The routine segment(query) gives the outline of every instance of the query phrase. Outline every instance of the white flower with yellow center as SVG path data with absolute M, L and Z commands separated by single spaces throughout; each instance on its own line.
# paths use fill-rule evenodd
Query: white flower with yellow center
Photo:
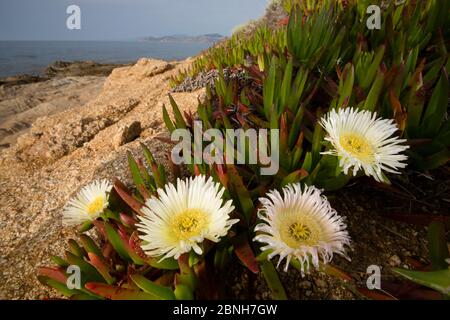
M 366 111 L 359 111 L 352 108 L 347 108 L 336 111 L 332 109 L 326 116 L 321 119 L 321 124 L 327 133 L 325 140 L 330 141 L 334 149 L 322 153 L 338 156 L 344 173 L 347 174 L 349 169 L 353 168 L 353 173 L 354 177 L 362 168 L 366 175 L 374 177 L 376 181 L 383 182 L 385 179 L 382 172 L 398 173 L 398 168 L 402 168 L 406 167 L 407 156 L 402 153 L 409 147 L 401 144 L 406 141 L 392 135 L 398 130 L 393 120 L 377 118 L 377 114 Z
M 112 184 L 106 180 L 102 180 L 100 181 L 95 181 L 90 184 L 83 187 L 74 198 L 70 199 L 63 211 L 63 224 L 67 226 L 72 225 L 78 225 L 88 221 L 92 221 L 98 218 L 103 211 L 107 208 L 108 204 L 109 193 L 112 188 Z
M 207 181 L 205 176 L 198 176 L 185 181 L 178 179 L 176 188 L 173 184 L 169 184 L 163 189 L 158 189 L 158 198 L 154 197 L 146 201 L 146 205 L 142 210 L 145 216 L 139 216 L 140 222 L 137 226 L 142 233 L 140 237 L 144 242 L 141 247 L 149 256 L 158 257 L 162 260 L 171 257 L 178 259 L 180 255 L 189 252 L 193 249 L 198 254 L 202 254 L 202 250 L 199 245 L 206 239 L 217 242 L 227 234 L 232 225 L 240 220 L 230 219 L 230 214 L 234 209 L 231 199 L 225 203 L 222 198 L 225 189 L 221 187 L 219 183 L 215 183 L 210 177 Z
M 258 217 L 263 221 L 255 227 L 255 232 L 258 232 L 254 240 L 265 244 L 261 249 L 263 251 L 270 250 L 269 259 L 279 254 L 277 268 L 284 259 L 286 259 L 284 271 L 288 270 L 290 262 L 297 259 L 300 264 L 302 275 L 309 272 L 311 263 L 317 269 L 320 261 L 326 263 L 331 261 L 334 253 L 345 256 L 345 246 L 350 244 L 350 239 L 343 220 L 331 206 L 325 197 L 321 195 L 321 191 L 313 186 L 306 186 L 302 189 L 301 184 L 291 184 L 283 188 L 283 196 L 276 190 L 270 191 L 265 198 L 260 198 L 262 207 L 258 212 Z

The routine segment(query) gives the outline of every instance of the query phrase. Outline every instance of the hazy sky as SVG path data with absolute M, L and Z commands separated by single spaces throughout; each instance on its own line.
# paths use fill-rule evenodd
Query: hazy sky
M 0 0 L 0 40 L 96 40 L 133 39 L 146 36 L 157 36 L 177 34 L 185 34 L 194 35 L 208 33 L 217 33 L 229 35 L 234 26 L 259 17 L 263 14 L 268 0 Z M 67 15 L 66 8 L 74 4 L 81 8 L 81 30 L 68 30 L 66 26 Z

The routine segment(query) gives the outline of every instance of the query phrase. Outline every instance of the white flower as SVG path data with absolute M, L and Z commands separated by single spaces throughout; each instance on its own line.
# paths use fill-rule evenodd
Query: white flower
M 392 173 L 398 173 L 397 169 L 406 167 L 406 163 L 401 162 L 407 160 L 407 156 L 401 153 L 409 147 L 401 144 L 406 141 L 392 135 L 398 130 L 393 120 L 377 118 L 377 114 L 366 111 L 361 111 L 351 108 L 337 110 L 337 113 L 334 109 L 321 119 L 321 124 L 327 132 L 326 140 L 332 143 L 333 150 L 322 153 L 338 156 L 344 173 L 347 174 L 349 169 L 353 167 L 353 173 L 354 177 L 362 168 L 366 175 L 374 177 L 376 181 L 382 182 L 385 181 L 382 171 L 386 171 Z
M 234 210 L 231 199 L 224 204 L 222 197 L 225 190 L 219 183 L 215 183 L 210 177 L 207 181 L 205 176 L 198 176 L 185 181 L 178 179 L 176 188 L 173 184 L 166 185 L 164 189 L 158 189 L 159 198 L 153 197 L 146 201 L 146 206 L 142 210 L 145 216 L 138 216 L 141 222 L 137 225 L 139 230 L 144 234 L 139 237 L 145 242 L 141 248 L 150 256 L 161 256 L 161 260 L 171 257 L 178 259 L 180 255 L 189 252 L 193 249 L 198 254 L 202 254 L 202 248 L 198 245 L 206 239 L 216 242 L 226 235 L 233 224 L 240 220 L 230 219 L 230 213 Z
M 345 256 L 345 246 L 350 244 L 350 239 L 343 220 L 331 206 L 325 197 L 321 195 L 321 191 L 313 186 L 306 186 L 302 189 L 300 184 L 291 184 L 283 188 L 283 197 L 276 189 L 269 192 L 266 197 L 260 199 L 262 207 L 258 212 L 258 216 L 263 222 L 255 226 L 255 231 L 260 233 L 253 240 L 266 244 L 261 250 L 263 251 L 270 250 L 269 259 L 279 254 L 278 266 L 286 257 L 286 264 L 283 271 L 287 271 L 291 260 L 296 259 L 300 262 L 302 275 L 309 272 L 310 262 L 315 268 L 319 268 L 319 261 L 326 263 L 331 261 L 334 253 Z
M 79 191 L 77 195 L 68 202 L 63 211 L 63 224 L 67 226 L 70 225 L 78 225 L 88 221 L 92 221 L 98 218 L 100 215 L 108 205 L 109 192 L 111 191 L 112 185 L 109 181 L 105 180 L 95 181 L 90 184 L 85 186 Z

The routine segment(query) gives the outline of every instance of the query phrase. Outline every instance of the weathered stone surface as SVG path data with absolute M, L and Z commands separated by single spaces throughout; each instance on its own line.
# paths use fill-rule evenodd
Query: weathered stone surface
M 130 124 L 126 124 L 122 125 L 118 128 L 118 131 L 114 138 L 113 142 L 116 147 L 119 147 L 123 145 L 133 141 L 140 136 L 141 131 L 142 133 L 141 123 L 138 121 L 134 121 Z
M 157 60 L 147 59 L 134 66 L 118 68 L 109 76 L 103 89 L 87 102 L 75 105 L 62 112 L 44 116 L 34 122 L 28 132 L 21 136 L 17 144 L 0 152 L 0 271 L 0 292 L 3 298 L 43 298 L 54 296 L 55 292 L 39 284 L 36 277 L 36 266 L 52 264 L 49 259 L 52 254 L 63 255 L 68 238 L 75 237 L 72 228 L 62 228 L 61 223 L 61 211 L 67 200 L 84 185 L 95 179 L 112 179 L 119 177 L 126 185 L 131 183 L 126 152 L 131 151 L 134 155 L 142 157 L 141 143 L 146 144 L 159 162 L 164 163 L 169 146 L 154 137 L 159 136 L 168 136 L 162 117 L 161 104 L 168 105 L 169 77 L 190 66 L 190 61 L 170 63 Z M 190 93 L 172 94 L 183 111 L 195 111 L 198 97 L 204 95 L 202 90 Z M 139 122 L 141 130 L 137 130 Z
M 0 150 L 11 145 L 14 145 L 18 137 L 30 128 L 32 124 L 40 117 L 49 116 L 84 104 L 93 99 L 101 92 L 106 77 L 87 76 L 85 77 L 76 77 L 54 78 L 49 80 L 26 84 L 10 86 L 0 86 Z
M 124 64 L 105 64 L 99 63 L 92 61 L 74 61 L 70 62 L 64 61 L 55 61 L 46 68 L 45 73 L 48 77 L 53 77 L 57 76 L 61 77 L 74 76 L 107 76 L 116 68 Z

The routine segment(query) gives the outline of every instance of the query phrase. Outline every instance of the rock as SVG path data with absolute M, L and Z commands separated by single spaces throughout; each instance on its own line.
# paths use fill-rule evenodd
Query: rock
M 396 255 L 394 255 L 390 257 L 388 262 L 390 266 L 395 267 L 399 266 L 401 263 L 401 259 Z
M 327 283 L 322 279 L 318 278 L 314 280 L 315 285 L 320 288 L 325 288 L 327 287 Z
M 116 147 L 119 147 L 123 145 L 133 141 L 140 136 L 141 132 L 142 132 L 141 123 L 138 121 L 134 121 L 130 124 L 122 125 L 118 128 L 118 130 L 117 134 L 113 137 L 113 142 Z
M 140 74 L 142 78 L 149 77 L 151 77 L 165 72 L 173 68 L 173 65 L 164 61 L 160 61 L 159 63 L 155 63 L 155 60 L 151 59 L 143 58 L 137 62 L 136 66 L 142 67 L 141 68 Z
M 303 281 L 299 284 L 300 288 L 304 289 L 308 289 L 312 287 L 312 283 L 308 281 Z
M 106 78 L 86 76 L 87 77 L 75 77 L 55 78 L 45 81 L 40 81 L 32 83 L 10 86 L 0 86 L 0 145 L 8 145 L 13 146 L 16 142 L 17 138 L 29 129 L 38 118 L 47 116 L 67 110 L 77 106 L 82 105 L 96 97 L 101 91 Z M 38 130 L 32 135 L 43 134 L 43 130 Z
M 133 109 L 139 104 L 138 100 L 131 98 L 121 98 L 117 99 L 110 104 L 100 104 L 94 100 L 93 103 L 89 104 L 83 112 L 75 113 L 71 110 L 58 114 L 57 117 L 43 117 L 34 123 L 29 133 L 22 136 L 18 139 L 16 152 L 18 157 L 23 161 L 44 164 L 50 164 L 64 156 L 81 147 L 86 143 L 91 141 L 99 132 L 119 121 L 125 115 Z
M 65 77 L 70 76 L 108 76 L 114 69 L 125 65 L 123 64 L 104 64 L 98 63 L 91 61 L 75 61 L 71 62 L 63 61 L 56 61 L 49 65 L 45 70 L 45 74 L 49 77 L 61 76 Z
M 37 76 L 24 74 L 25 75 L 20 75 L 0 78 L 0 86 L 9 87 L 33 83 L 40 82 L 48 80 L 48 78 L 46 77 Z
M 67 200 L 83 186 L 95 179 L 107 179 L 112 181 L 117 177 L 126 184 L 132 184 L 132 179 L 127 161 L 127 150 L 137 158 L 142 158 L 143 154 L 139 142 L 146 144 L 158 162 L 166 166 L 168 145 L 153 137 L 169 135 L 162 116 L 161 102 L 169 106 L 168 95 L 170 88 L 168 79 L 182 70 L 189 68 L 192 62 L 173 62 L 169 68 L 165 61 L 147 59 L 146 64 L 118 68 L 109 76 L 107 81 L 97 81 L 100 90 L 93 90 L 91 100 L 68 100 L 70 96 L 91 93 L 90 87 L 85 87 L 77 94 L 72 90 L 79 82 L 92 77 L 72 77 L 54 78 L 48 83 L 42 82 L 25 85 L 28 99 L 35 102 L 30 104 L 31 111 L 39 102 L 41 89 L 54 85 L 52 95 L 58 95 L 62 110 L 56 107 L 51 115 L 45 114 L 43 109 L 40 117 L 30 123 L 31 127 L 19 137 L 20 142 L 0 152 L 0 224 L 2 228 L 0 235 L 1 250 L 0 269 L 3 274 L 10 274 L 0 280 L 0 296 L 9 299 L 29 299 L 57 297 L 56 292 L 39 284 L 36 278 L 36 265 L 50 265 L 49 258 L 51 254 L 64 255 L 68 239 L 76 236 L 71 228 L 65 229 L 61 227 L 61 212 Z M 174 99 L 178 102 L 182 112 L 194 112 L 197 106 L 197 96 L 201 92 L 173 94 Z M 148 77 L 142 77 L 149 70 L 164 70 L 166 67 L 170 70 Z M 8 88 L 0 87 L 0 107 L 6 93 L 12 95 Z M 114 138 L 120 144 L 129 142 L 119 147 L 113 143 Z M 14 119 L 14 112 L 7 116 Z M 70 106 L 63 109 L 66 102 Z

